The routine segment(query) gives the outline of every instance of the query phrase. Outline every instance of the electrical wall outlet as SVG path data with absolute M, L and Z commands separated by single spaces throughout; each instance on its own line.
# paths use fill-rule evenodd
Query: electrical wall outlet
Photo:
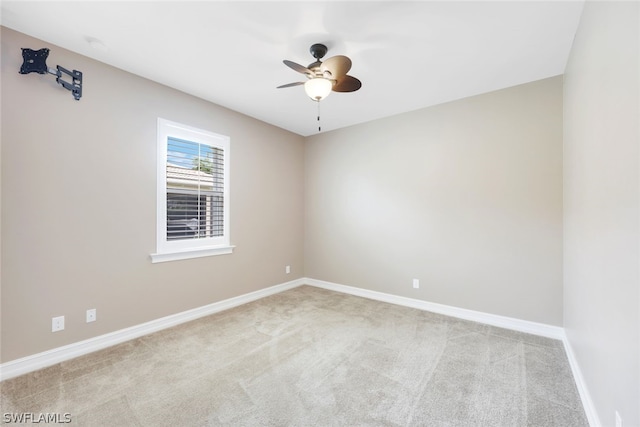
M 60 317 L 56 317 L 52 318 L 52 332 L 54 332 L 64 330 L 64 324 L 65 320 L 64 316 L 58 316 Z
M 286 274 L 290 274 L 291 270 L 290 266 L 288 264 L 285 268 L 285 272 Z
M 88 323 L 96 321 L 97 317 L 96 318 L 97 314 L 96 309 L 88 309 L 86 312 L 86 323 Z
M 623 424 L 622 419 L 618 411 L 615 411 L 615 427 L 623 427 Z
M 419 287 L 419 279 L 413 279 L 413 288 L 418 289 Z

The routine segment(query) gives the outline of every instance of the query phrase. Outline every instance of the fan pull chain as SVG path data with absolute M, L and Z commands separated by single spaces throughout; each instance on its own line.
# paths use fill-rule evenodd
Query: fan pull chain
M 317 108 L 318 112 L 317 114 L 318 128 L 318 132 L 321 132 L 320 114 L 320 102 L 318 99 L 317 104 Z

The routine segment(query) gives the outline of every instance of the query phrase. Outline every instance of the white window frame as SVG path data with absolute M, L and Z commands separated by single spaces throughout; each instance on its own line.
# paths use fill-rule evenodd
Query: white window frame
M 157 220 L 156 253 L 150 255 L 153 263 L 233 253 L 233 247 L 230 243 L 230 216 L 229 189 L 230 141 L 229 137 L 164 119 L 158 117 L 157 128 Z M 218 237 L 211 237 L 192 239 L 167 240 L 167 162 L 168 140 L 171 137 L 221 149 L 224 153 L 223 214 L 223 235 Z

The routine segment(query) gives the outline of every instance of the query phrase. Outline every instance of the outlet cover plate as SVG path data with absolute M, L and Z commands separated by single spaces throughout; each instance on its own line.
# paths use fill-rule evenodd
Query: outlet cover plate
M 96 309 L 88 309 L 86 312 L 86 323 L 88 323 L 96 321 Z
M 59 331 L 64 330 L 64 323 L 65 321 L 64 316 L 60 316 L 52 318 L 52 332 L 56 332 Z

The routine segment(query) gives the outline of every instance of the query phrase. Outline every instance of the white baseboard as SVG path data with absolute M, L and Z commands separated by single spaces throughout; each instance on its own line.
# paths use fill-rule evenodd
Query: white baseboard
M 565 332 L 563 340 L 565 350 L 574 378 L 590 427 L 601 427 L 602 425 L 592 400 L 585 381 L 569 340 Z
M 11 378 L 40 369 L 96 351 L 133 339 L 196 319 L 219 312 L 297 287 L 305 283 L 304 278 L 295 280 L 193 309 L 99 336 L 4 363 L 0 365 L 0 381 Z
M 308 278 L 301 278 L 295 280 L 197 308 L 172 315 L 131 327 L 15 360 L 0 364 L 0 381 L 34 371 L 158 331 L 244 304 L 306 284 L 312 286 L 380 301 L 413 308 L 527 333 L 562 340 L 587 417 L 591 427 L 602 427 L 573 351 L 565 333 L 564 328 L 434 303 L 325 281 Z
M 318 287 L 389 303 L 405 306 L 472 321 L 499 327 L 551 338 L 562 340 L 564 337 L 564 329 L 561 327 L 512 318 L 440 304 L 374 291 L 313 279 L 307 278 L 305 283 Z

